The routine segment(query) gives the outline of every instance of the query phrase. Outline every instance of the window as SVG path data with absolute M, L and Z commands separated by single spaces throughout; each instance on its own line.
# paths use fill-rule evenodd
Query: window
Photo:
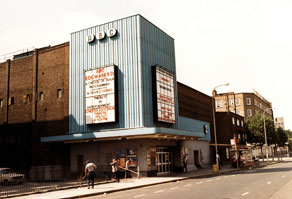
M 233 126 L 235 123 L 235 119 L 236 118 L 232 117 L 232 122 Z
M 13 105 L 14 103 L 14 97 L 10 97 L 8 101 L 8 105 Z
M 43 92 L 40 92 L 39 99 L 41 101 L 43 101 L 44 97 L 44 96 Z
M 216 107 L 218 108 L 219 107 L 223 107 L 222 102 L 222 100 L 218 100 L 217 102 L 216 100 Z
M 247 109 L 247 114 L 250 118 L 252 115 L 252 110 L 251 109 Z
M 234 105 L 234 99 L 229 99 L 229 105 L 232 106 Z
M 262 103 L 259 104 L 259 105 L 262 110 Z
M 63 90 L 59 89 L 57 91 L 57 98 L 62 98 L 62 91 Z
M 0 107 L 3 107 L 4 103 L 4 100 L 2 99 L 0 99 Z
M 251 98 L 246 98 L 246 103 L 247 105 L 251 105 Z
M 238 126 L 240 126 L 240 121 L 241 120 L 237 119 L 236 124 Z
M 244 123 L 242 119 L 241 121 L 241 127 L 245 126 L 244 125 Z
M 259 105 L 257 100 L 255 99 L 254 98 L 254 103 L 257 107 Z
M 240 104 L 240 98 L 236 98 L 235 101 L 236 105 L 239 106 Z

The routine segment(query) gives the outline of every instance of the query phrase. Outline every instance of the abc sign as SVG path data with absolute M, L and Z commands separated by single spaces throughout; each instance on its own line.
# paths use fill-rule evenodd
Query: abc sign
M 95 38 L 99 40 L 103 40 L 106 36 L 106 35 L 111 38 L 112 37 L 116 36 L 117 34 L 117 30 L 114 28 L 110 29 L 107 31 L 107 35 L 105 32 L 98 32 L 96 35 L 96 36 L 93 34 L 87 35 L 87 43 L 90 43 L 94 41 L 95 39 Z

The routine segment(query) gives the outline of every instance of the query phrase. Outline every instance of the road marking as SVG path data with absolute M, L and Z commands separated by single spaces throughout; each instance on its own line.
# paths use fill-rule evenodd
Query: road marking
M 160 193 L 164 191 L 165 190 L 161 190 L 154 192 L 155 193 Z
M 173 187 L 169 189 L 171 189 L 171 190 L 179 188 L 177 187 Z
M 191 184 L 186 184 L 188 185 L 183 185 L 186 186 L 191 186 Z
M 269 182 L 266 184 L 271 184 L 273 182 Z
M 283 176 L 283 178 L 287 176 L 283 175 L 282 178 Z
M 231 175 L 231 177 L 234 177 L 236 175 Z
M 228 178 L 228 176 L 223 177 L 226 178 Z
M 246 192 L 240 195 L 244 196 L 248 194 L 250 193 L 248 192 Z
M 202 182 L 198 182 L 195 184 L 202 184 L 204 182 L 200 181 Z
M 136 198 L 139 197 L 142 197 L 146 195 L 147 194 L 142 194 L 140 195 L 133 196 Z
M 207 182 L 210 182 L 214 180 L 212 180 L 207 180 Z
M 222 178 L 216 178 L 216 180 L 220 180 Z

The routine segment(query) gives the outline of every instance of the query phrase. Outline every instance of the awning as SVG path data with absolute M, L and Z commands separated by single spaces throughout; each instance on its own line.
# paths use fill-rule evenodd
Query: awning
M 74 143 L 94 141 L 94 142 L 101 141 L 110 140 L 133 139 L 137 139 L 152 138 L 150 139 L 184 140 L 188 139 L 191 140 L 197 140 L 204 137 L 206 135 L 202 132 L 187 131 L 183 130 L 169 128 L 157 127 L 153 127 L 151 128 L 137 128 L 127 129 L 111 130 L 95 132 L 86 133 L 82 133 L 68 134 L 57 136 L 41 137 L 41 142 L 55 142 Z

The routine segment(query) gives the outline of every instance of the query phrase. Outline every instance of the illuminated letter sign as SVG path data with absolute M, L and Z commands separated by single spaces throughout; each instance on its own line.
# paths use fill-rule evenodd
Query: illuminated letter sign
M 114 37 L 116 35 L 117 31 L 117 30 L 113 28 L 113 29 L 108 30 L 108 34 L 107 32 L 108 37 Z
M 115 66 L 109 66 L 105 67 L 96 69 L 85 72 L 85 97 L 86 105 L 85 103 L 86 124 L 114 122 L 117 120 L 116 115 L 116 107 L 115 78 Z
M 104 39 L 105 37 L 105 32 L 99 32 L 97 35 L 97 39 L 100 40 Z
M 95 36 L 97 40 L 102 40 L 106 37 L 106 33 L 102 31 L 103 32 L 98 32 L 96 36 L 94 34 L 87 35 L 86 39 L 87 43 L 90 43 L 93 42 L 95 39 Z M 109 38 L 116 36 L 117 34 L 117 29 L 113 28 L 111 30 L 110 28 L 107 32 L 108 37 L 111 37 Z
M 156 66 L 153 70 L 154 80 L 155 80 L 154 85 L 155 90 L 154 88 L 155 93 L 152 94 L 156 95 L 156 102 L 154 105 L 154 109 L 157 115 L 157 120 L 162 122 L 175 123 L 176 123 L 175 101 L 174 90 L 174 79 L 173 74 L 160 67 Z
M 90 43 L 94 41 L 95 40 L 95 36 L 92 34 L 91 34 L 87 36 L 87 42 Z

